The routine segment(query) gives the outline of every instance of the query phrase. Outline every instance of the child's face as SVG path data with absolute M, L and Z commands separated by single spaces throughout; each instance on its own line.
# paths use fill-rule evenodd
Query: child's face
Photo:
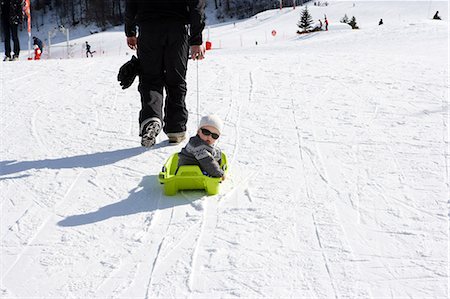
M 198 133 L 199 137 L 209 145 L 211 145 L 215 143 L 217 139 L 214 139 L 213 136 L 218 138 L 219 135 L 220 137 L 219 131 L 215 128 L 211 126 L 204 126 L 198 130 Z

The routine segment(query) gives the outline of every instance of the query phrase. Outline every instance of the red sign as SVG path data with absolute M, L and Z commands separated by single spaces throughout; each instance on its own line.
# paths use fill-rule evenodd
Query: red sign
M 277 33 L 276 30 L 272 30 L 271 34 L 273 35 L 271 36 L 276 36 Z

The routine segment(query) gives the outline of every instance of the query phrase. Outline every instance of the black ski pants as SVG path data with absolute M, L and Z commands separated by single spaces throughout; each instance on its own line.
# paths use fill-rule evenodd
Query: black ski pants
M 141 109 L 139 119 L 141 125 L 151 119 L 159 119 L 163 124 L 164 133 L 172 133 L 185 132 L 188 116 L 188 112 L 185 104 L 186 88 L 186 75 L 189 50 L 187 27 L 182 23 L 168 22 L 166 23 L 154 23 L 140 24 L 138 40 L 138 46 L 137 53 L 140 61 L 139 90 L 141 98 Z M 165 103 L 163 103 L 163 91 L 165 88 L 166 94 Z
M 10 23 L 7 17 L 2 17 L 2 25 L 4 34 L 5 52 L 5 56 L 10 57 L 11 57 L 11 36 L 14 44 L 14 55 L 19 56 L 20 50 L 20 46 L 18 36 L 18 25 L 16 24 L 10 24 Z

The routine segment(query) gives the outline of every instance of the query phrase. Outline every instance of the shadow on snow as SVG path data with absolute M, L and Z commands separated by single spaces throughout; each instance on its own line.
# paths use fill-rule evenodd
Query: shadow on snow
M 81 155 L 70 157 L 32 161 L 17 161 L 13 160 L 5 161 L 0 161 L 0 176 L 8 175 L 33 169 L 57 169 L 82 168 L 92 168 L 116 163 L 117 162 L 143 153 L 148 149 L 141 147 L 135 147 L 133 148 L 123 149 L 105 152 Z
M 84 214 L 69 216 L 57 223 L 61 227 L 70 227 L 96 223 L 110 218 L 131 215 L 139 213 L 167 209 L 182 205 L 193 205 L 195 209 L 193 202 L 206 195 L 204 192 L 195 191 L 178 193 L 176 196 L 167 196 L 163 195 L 163 189 L 158 180 L 157 174 L 144 177 L 137 187 L 131 190 L 128 197 L 121 201 L 102 207 L 96 211 Z

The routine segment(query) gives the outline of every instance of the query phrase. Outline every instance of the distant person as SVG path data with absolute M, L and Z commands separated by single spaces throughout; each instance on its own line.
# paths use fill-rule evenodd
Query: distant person
M 5 55 L 4 61 L 14 61 L 19 59 L 20 47 L 18 36 L 18 25 L 22 23 L 23 17 L 23 8 L 21 0 L 0 0 L 1 19 L 2 29 L 4 35 Z M 11 56 L 11 37 L 14 44 L 14 49 L 12 59 Z
M 436 11 L 435 16 L 434 14 L 433 19 L 437 20 L 441 20 L 441 17 L 437 14 L 439 14 L 439 11 Z
M 40 60 L 40 59 L 42 52 L 38 45 L 35 44 L 33 47 L 34 49 L 34 60 Z
M 34 45 L 38 46 L 42 53 L 44 47 L 43 42 L 38 38 L 34 36 L 32 37 L 33 41 L 33 47 Z
M 93 57 L 93 53 L 96 53 L 96 51 L 92 51 L 91 53 L 91 47 L 86 40 L 85 44 L 86 48 L 86 57 L 90 57 L 88 56 L 90 53 L 91 57 Z
M 325 24 L 325 30 L 328 31 L 328 21 L 326 15 L 324 20 Z
M 383 25 L 384 23 L 383 24 L 383 19 L 380 19 L 378 26 L 379 25 Z

